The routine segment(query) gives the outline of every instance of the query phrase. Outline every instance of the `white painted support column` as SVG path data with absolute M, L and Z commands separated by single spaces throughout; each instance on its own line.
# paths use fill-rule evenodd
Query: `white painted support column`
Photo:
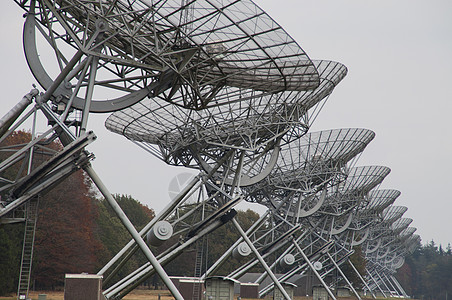
M 354 288 L 351 283 L 342 271 L 333 258 L 329 252 L 326 253 L 328 257 L 332 262 L 337 270 L 338 270 L 340 274 L 346 282 L 350 288 L 351 288 L 356 297 L 360 300 L 362 300 L 358 293 L 357 292 Z
M 84 169 L 93 181 L 103 195 L 106 199 L 121 221 L 145 255 L 156 271 L 162 280 L 176 299 L 177 300 L 184 300 L 182 296 L 155 257 L 133 225 L 127 217 L 113 197 L 112 195 L 91 166 L 92 165 L 87 165 Z
M 299 245 L 294 241 L 294 244 L 295 246 L 303 257 L 306 262 L 319 280 L 327 291 L 330 297 L 334 300 L 336 300 L 336 298 L 329 288 L 328 286 L 320 275 L 315 268 Z
M 290 296 L 287 293 L 269 267 L 246 234 L 236 220 L 233 217 L 232 222 L 243 238 L 248 245 L 256 256 L 259 261 L 273 281 L 278 288 L 287 300 L 291 300 Z
M 353 264 L 350 260 L 349 258 L 348 262 L 352 268 L 358 276 L 363 283 L 367 289 L 371 294 L 374 300 L 375 298 L 376 300 L 376 297 L 372 291 L 369 287 L 367 283 L 361 275 Z

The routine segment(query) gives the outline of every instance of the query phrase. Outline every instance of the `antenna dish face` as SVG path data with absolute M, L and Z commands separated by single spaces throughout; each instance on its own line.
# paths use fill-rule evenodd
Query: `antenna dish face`
M 71 74 L 65 80 L 55 93 L 68 99 L 76 88 L 76 78 L 84 77 L 82 73 L 85 64 L 90 63 L 89 57 L 96 58 L 94 63 L 100 70 L 95 84 L 99 88 L 113 89 L 119 94 L 146 89 L 132 100 L 122 95 L 106 104 L 101 101 L 93 103 L 93 111 L 102 112 L 119 110 L 140 100 L 147 95 L 154 96 L 159 95 L 167 101 L 187 108 L 200 109 L 206 107 L 219 90 L 225 86 L 239 87 L 268 92 L 312 90 L 319 86 L 319 75 L 316 67 L 299 45 L 275 22 L 250 0 L 235 1 L 202 0 L 192 1 L 169 0 L 161 1 L 146 1 L 142 0 L 128 1 L 121 0 L 104 3 L 100 1 L 53 0 L 47 2 L 37 1 L 23 1 L 19 4 L 29 13 L 24 38 L 24 44 L 30 68 L 38 81 L 47 90 L 54 78 L 52 70 L 61 70 L 77 51 L 84 53 L 77 63 L 77 74 Z M 49 53 L 57 53 L 52 66 L 47 58 L 41 62 L 37 48 L 35 34 L 38 25 L 45 44 L 54 49 Z M 83 97 L 77 97 L 73 103 L 74 107 L 82 109 Z M 172 98 L 177 91 L 183 96 L 178 98 Z M 97 97 L 112 97 L 98 92 Z M 44 32 L 53 32 L 49 36 Z
M 378 212 L 381 212 L 386 208 L 393 204 L 396 199 L 400 196 L 401 192 L 396 190 L 384 189 L 386 190 L 374 190 L 369 193 L 369 199 L 370 199 L 369 203 L 366 208 L 368 210 L 374 210 Z
M 328 130 L 317 132 L 309 133 L 281 147 L 280 154 L 274 168 L 265 181 L 259 183 L 245 190 L 258 202 L 267 201 L 266 198 L 274 194 L 270 201 L 276 202 L 291 191 L 301 191 L 292 197 L 296 202 L 299 197 L 303 204 L 294 205 L 305 211 L 311 211 L 319 202 L 319 196 L 315 196 L 318 188 L 327 184 L 331 186 L 345 180 L 342 168 L 354 157 L 361 152 L 374 137 L 374 133 L 370 130 L 358 128 L 346 128 L 342 129 Z
M 288 91 L 273 93 L 224 86 L 211 101 L 217 105 L 200 110 L 190 110 L 169 103 L 162 98 L 145 99 L 133 106 L 114 113 L 106 120 L 106 126 L 109 130 L 125 136 L 129 139 L 145 144 L 157 156 L 169 164 L 180 165 L 197 168 L 202 168 L 208 172 L 231 149 L 235 150 L 233 162 L 228 161 L 223 173 L 225 177 L 235 172 L 239 160 L 243 160 L 241 186 L 256 183 L 267 175 L 276 161 L 277 153 L 266 154 L 275 150 L 282 139 L 286 143 L 305 134 L 309 126 L 309 118 L 307 111 L 329 95 L 335 86 L 346 75 L 346 68 L 342 64 L 329 61 L 314 61 L 322 71 L 322 84 L 316 90 L 304 92 Z M 173 97 L 183 97 L 178 94 Z

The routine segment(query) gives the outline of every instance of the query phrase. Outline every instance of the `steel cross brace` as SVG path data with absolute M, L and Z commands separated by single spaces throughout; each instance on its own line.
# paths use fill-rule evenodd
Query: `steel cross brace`
M 379 285 L 370 272 L 366 269 L 366 271 L 371 279 L 374 283 L 377 288 L 378 288 L 385 298 L 387 298 L 386 294 L 384 292 Z M 373 292 L 371 291 L 370 291 L 371 293 Z
M 408 298 L 408 295 L 398 281 L 393 275 L 390 275 L 390 277 L 394 283 L 398 288 L 399 290 L 405 298 Z
M 397 289 L 390 280 L 384 272 L 383 274 L 383 278 L 384 276 L 383 280 L 384 280 L 389 284 L 391 288 L 390 287 L 389 291 L 392 296 L 394 293 L 398 295 L 396 296 L 400 296 L 399 291 Z M 387 285 L 386 286 L 389 288 Z
M 274 283 L 278 288 L 287 300 L 291 300 L 290 296 L 287 293 L 279 281 L 268 266 L 252 242 L 243 230 L 235 219 L 232 219 L 233 224 L 239 232 L 242 237 L 256 256 L 259 261 L 273 281 Z
M 299 245 L 295 242 L 294 243 L 294 244 L 297 249 L 311 269 L 316 276 L 327 291 L 330 297 L 334 300 L 336 300 L 336 298 L 326 283 L 320 275 L 304 252 Z
M 361 300 L 361 298 L 351 283 L 345 275 L 337 264 L 334 259 L 329 252 L 326 252 L 326 253 L 328 257 L 334 265 L 336 269 L 337 269 L 342 277 L 343 277 L 347 284 L 352 290 L 356 297 L 360 300 Z
M 376 296 L 375 295 L 369 287 L 367 283 L 356 268 L 350 260 L 349 258 L 348 261 L 348 262 L 350 266 L 351 266 L 354 271 L 358 276 L 367 289 L 371 294 L 374 300 L 375 298 L 376 300 Z

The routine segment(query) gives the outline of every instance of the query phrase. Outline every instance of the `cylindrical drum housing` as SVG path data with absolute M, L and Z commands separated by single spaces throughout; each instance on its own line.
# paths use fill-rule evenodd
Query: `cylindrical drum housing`
M 248 256 L 251 252 L 251 250 L 247 243 L 245 242 L 241 242 L 232 252 L 232 256 L 235 258 L 239 258 Z
M 159 246 L 160 245 L 171 237 L 173 233 L 173 229 L 171 224 L 169 222 L 165 221 L 158 221 L 147 234 L 147 242 L 151 245 L 155 246 Z
M 283 257 L 281 258 L 279 262 L 282 267 L 286 267 L 291 265 L 294 264 L 295 260 L 295 256 L 289 253 L 290 254 L 287 254 Z

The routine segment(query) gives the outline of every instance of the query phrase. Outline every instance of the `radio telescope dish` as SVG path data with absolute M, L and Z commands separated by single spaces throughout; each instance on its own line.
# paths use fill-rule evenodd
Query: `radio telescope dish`
M 346 165 L 348 161 L 364 150 L 367 145 L 373 138 L 375 134 L 371 130 L 356 128 L 347 128 L 343 129 L 328 130 L 310 133 L 283 146 L 281 150 L 276 165 L 266 180 L 249 187 L 245 189 L 246 194 L 256 202 L 265 201 L 266 195 L 275 194 L 276 197 L 269 197 L 274 201 L 288 201 L 283 196 L 284 193 L 288 194 L 297 191 L 292 200 L 298 201 L 297 197 L 302 197 L 304 210 L 309 210 L 308 195 L 313 196 L 311 200 L 318 201 L 313 195 L 317 193 L 318 189 L 325 185 L 336 177 L 343 177 L 343 172 L 342 168 Z M 336 178 L 335 182 L 339 182 L 340 178 Z M 273 206 L 278 206 L 275 202 Z
M 369 202 L 365 209 L 365 210 L 379 212 L 383 211 L 386 208 L 393 204 L 396 199 L 400 196 L 401 192 L 397 190 L 387 189 L 383 189 L 385 190 L 374 190 L 369 193 Z
M 113 113 L 106 121 L 107 129 L 122 135 L 133 141 L 141 143 L 152 153 L 169 164 L 203 169 L 209 172 L 229 151 L 234 150 L 234 156 L 224 163 L 218 171 L 229 183 L 233 180 L 227 178 L 237 171 L 238 161 L 242 160 L 241 185 L 250 185 L 264 178 L 270 171 L 276 161 L 280 142 L 289 131 L 288 139 L 295 139 L 305 134 L 310 124 L 310 115 L 306 112 L 331 93 L 334 88 L 347 73 L 346 67 L 339 63 L 328 61 L 314 61 L 321 74 L 321 83 L 318 89 L 304 92 L 290 91 L 271 93 L 227 86 L 217 93 L 211 102 L 217 104 L 202 110 L 192 110 L 173 105 L 159 97 L 144 100 L 126 109 Z
M 387 224 L 391 224 L 395 222 L 402 217 L 402 215 L 409 209 L 406 207 L 402 206 L 398 206 L 392 205 L 383 210 L 382 214 L 383 218 L 383 222 Z
M 123 0 L 104 2 L 99 0 L 93 1 L 61 0 L 40 1 L 18 1 L 28 14 L 24 30 L 24 45 L 27 61 L 34 76 L 43 88 L 48 90 L 58 75 L 63 73 L 64 81 L 53 93 L 58 101 L 69 102 L 77 109 L 84 109 L 84 91 L 90 80 L 96 88 L 90 111 L 95 112 L 116 111 L 139 101 L 145 97 L 159 95 L 168 101 L 189 108 L 200 109 L 206 107 L 219 90 L 225 86 L 244 87 L 267 92 L 275 92 L 285 90 L 302 91 L 315 89 L 319 84 L 319 75 L 315 66 L 298 44 L 274 21 L 250 0 L 232 1 L 205 0 L 189 1 L 172 0 L 166 1 Z M 73 62 L 75 66 L 69 74 L 64 74 L 63 69 Z M 182 98 L 172 99 L 177 91 L 183 94 Z M 101 91 L 108 90 L 108 94 Z

